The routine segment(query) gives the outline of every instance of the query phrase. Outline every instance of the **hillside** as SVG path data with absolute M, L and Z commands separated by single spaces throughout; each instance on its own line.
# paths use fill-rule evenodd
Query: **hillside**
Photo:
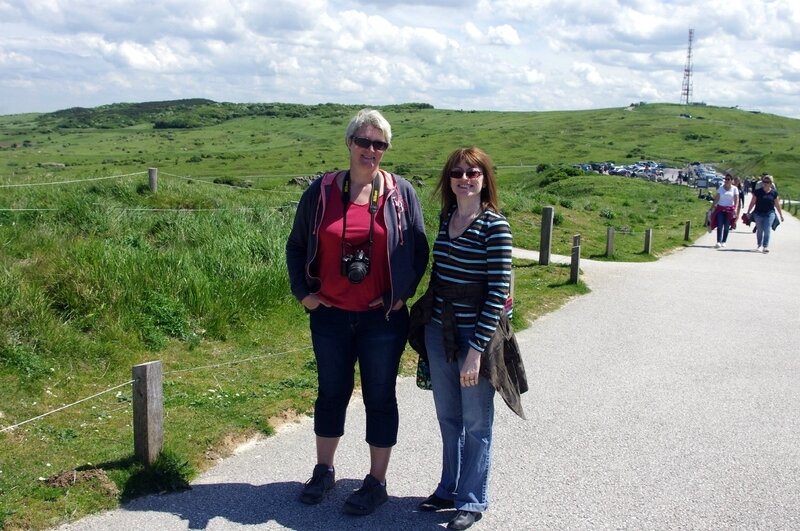
M 309 106 L 276 103 L 236 104 L 197 99 L 133 104 L 123 103 L 88 109 L 70 109 L 51 113 L 0 117 L 0 179 L 40 173 L 38 164 L 64 164 L 63 174 L 82 175 L 135 171 L 152 166 L 180 174 L 235 177 L 245 175 L 300 174 L 322 172 L 341 159 L 342 133 L 347 120 L 358 107 L 324 104 Z M 766 171 L 776 176 L 777 182 L 789 184 L 780 191 L 798 196 L 800 188 L 794 185 L 800 162 L 795 140 L 800 132 L 800 120 L 727 108 L 642 103 L 628 108 L 564 112 L 498 112 L 439 110 L 423 104 L 407 104 L 382 108 L 394 127 L 394 147 L 384 159 L 399 173 L 428 174 L 439 166 L 444 152 L 459 144 L 479 144 L 493 154 L 498 165 L 573 164 L 596 161 L 612 161 L 619 164 L 651 159 L 680 168 L 695 160 L 715 164 L 720 170 L 749 175 Z

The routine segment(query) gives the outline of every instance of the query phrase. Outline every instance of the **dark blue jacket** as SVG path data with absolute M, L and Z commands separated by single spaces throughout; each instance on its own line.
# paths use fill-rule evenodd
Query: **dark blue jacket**
M 391 288 L 389 293 L 384 294 L 384 309 L 387 315 L 396 301 L 401 300 L 405 301 L 413 295 L 426 269 L 429 256 L 429 247 L 421 208 L 414 188 L 408 181 L 396 175 L 381 170 L 384 180 L 384 219 L 387 230 L 387 250 L 389 261 Z M 324 217 L 326 206 L 337 172 L 331 172 L 314 181 L 303 194 L 298 204 L 293 226 L 286 245 L 286 256 L 291 292 L 299 300 L 320 290 L 320 279 L 314 275 L 318 243 L 318 231 Z

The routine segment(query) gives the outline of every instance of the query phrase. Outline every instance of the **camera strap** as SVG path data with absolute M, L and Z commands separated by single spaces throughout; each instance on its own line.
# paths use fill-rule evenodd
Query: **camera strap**
M 373 230 L 375 218 L 378 209 L 378 205 L 380 194 L 380 171 L 375 174 L 373 180 L 369 206 L 370 218 L 370 222 L 368 246 L 368 257 L 371 258 L 371 253 L 373 242 Z M 349 169 L 343 178 L 342 191 L 343 214 L 342 233 L 342 255 L 346 255 L 346 232 L 347 212 L 350 202 L 350 195 L 351 175 Z

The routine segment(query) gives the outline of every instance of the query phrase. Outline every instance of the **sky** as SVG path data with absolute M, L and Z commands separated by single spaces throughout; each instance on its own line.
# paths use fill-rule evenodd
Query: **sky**
M 689 101 L 800 118 L 800 1 L 789 0 L 237 0 L 0 0 L 0 115 L 50 111 L 115 103 L 197 98 L 239 103 L 274 102 L 310 104 L 336 103 L 372 106 L 416 102 L 444 109 L 515 111 L 581 110 L 627 106 L 632 103 L 682 103 L 691 29 L 693 33 Z

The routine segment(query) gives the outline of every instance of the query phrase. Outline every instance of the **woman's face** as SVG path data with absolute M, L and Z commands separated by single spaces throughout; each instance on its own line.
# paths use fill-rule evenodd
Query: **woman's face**
M 772 182 L 771 179 L 762 179 L 763 188 L 768 191 L 771 187 L 772 186 Z
M 359 168 L 373 172 L 377 171 L 385 151 L 388 147 L 383 134 L 380 130 L 370 125 L 365 125 L 358 129 L 353 138 L 350 139 L 347 144 L 350 151 L 350 168 L 353 169 Z
M 726 177 L 724 180 L 724 187 L 727 191 L 728 190 L 730 189 L 732 184 L 732 180 L 730 177 Z
M 470 165 L 462 161 L 453 166 L 450 171 L 450 186 L 457 199 L 468 199 L 476 196 L 480 199 L 481 192 L 484 186 L 484 176 L 482 168 Z

